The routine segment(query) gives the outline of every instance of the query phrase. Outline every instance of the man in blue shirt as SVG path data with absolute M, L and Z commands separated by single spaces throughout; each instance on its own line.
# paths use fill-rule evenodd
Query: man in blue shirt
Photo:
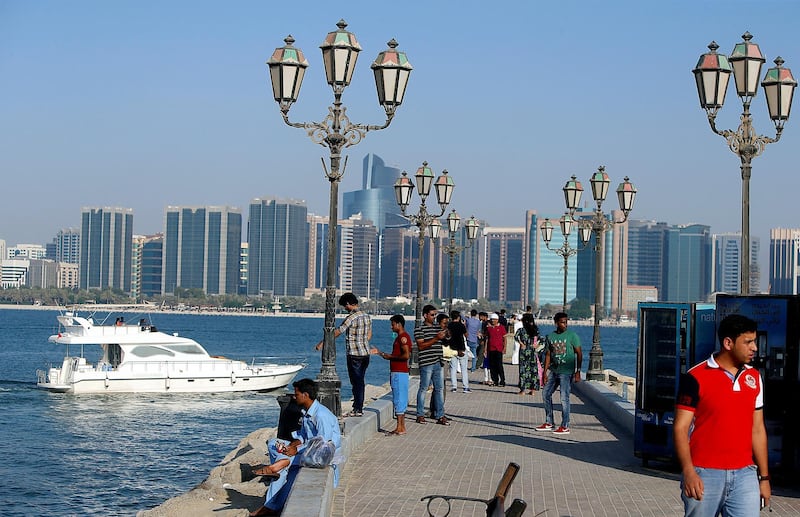
M 472 355 L 470 371 L 475 371 L 476 367 L 477 356 L 478 334 L 481 329 L 482 323 L 478 317 L 478 311 L 474 309 L 471 309 L 470 316 L 465 318 L 465 323 L 467 331 L 466 339 L 468 348 L 469 348 Z
M 332 441 L 338 451 L 341 446 L 341 435 L 338 419 L 331 411 L 317 401 L 318 385 L 314 380 L 306 378 L 293 382 L 295 402 L 302 408 L 303 416 L 300 429 L 292 433 L 294 440 L 288 442 L 275 438 L 268 440 L 268 450 L 271 464 L 254 470 L 253 473 L 272 479 L 267 492 L 264 505 L 258 509 L 250 513 L 250 517 L 280 515 L 300 467 L 304 448 L 312 437 L 319 436 L 328 441 Z

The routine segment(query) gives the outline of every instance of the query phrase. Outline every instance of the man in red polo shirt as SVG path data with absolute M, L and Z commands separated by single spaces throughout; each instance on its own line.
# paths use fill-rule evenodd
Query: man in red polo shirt
M 767 437 L 763 414 L 763 389 L 761 375 L 749 365 L 757 350 L 756 337 L 757 323 L 745 316 L 734 314 L 725 317 L 720 323 L 718 331 L 720 350 L 705 361 L 695 366 L 682 376 L 677 397 L 674 424 L 674 440 L 676 454 L 682 469 L 682 497 L 686 516 L 713 517 L 720 514 L 729 517 L 758 515 L 760 498 L 768 505 L 771 494 L 768 470 Z

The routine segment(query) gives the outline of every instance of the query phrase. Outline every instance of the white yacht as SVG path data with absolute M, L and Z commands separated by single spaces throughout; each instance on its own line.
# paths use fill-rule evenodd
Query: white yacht
M 138 324 L 129 324 L 119 317 L 114 325 L 96 324 L 91 317 L 80 317 L 73 311 L 57 316 L 60 332 L 49 337 L 49 342 L 66 346 L 66 355 L 61 366 L 37 371 L 37 387 L 55 392 L 80 393 L 113 393 L 136 392 L 177 393 L 259 391 L 268 391 L 287 386 L 302 368 L 303 364 L 256 364 L 211 355 L 199 344 L 191 339 L 161 332 L 143 320 Z M 88 363 L 83 353 L 86 346 L 98 346 L 102 348 L 102 357 L 94 364 Z M 70 355 L 70 347 L 80 347 L 80 355 Z

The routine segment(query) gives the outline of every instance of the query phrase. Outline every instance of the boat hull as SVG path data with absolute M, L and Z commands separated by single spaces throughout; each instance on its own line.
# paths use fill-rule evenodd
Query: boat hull
M 122 372 L 88 372 L 73 375 L 72 381 L 68 383 L 52 382 L 48 379 L 38 383 L 38 387 L 52 392 L 69 393 L 211 393 L 257 391 L 269 391 L 286 387 L 303 367 L 299 365 L 279 366 L 279 370 L 268 374 L 242 372 L 238 373 L 234 372 L 226 375 L 163 375 L 141 374 Z M 51 371 L 50 379 L 58 379 L 56 375 Z

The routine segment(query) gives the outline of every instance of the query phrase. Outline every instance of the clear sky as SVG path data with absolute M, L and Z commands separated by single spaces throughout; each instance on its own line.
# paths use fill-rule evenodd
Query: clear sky
M 81 206 L 133 207 L 136 234 L 162 231 L 165 205 L 231 205 L 245 209 L 253 197 L 273 196 L 306 200 L 310 211 L 327 215 L 329 189 L 319 162 L 328 150 L 311 142 L 304 131 L 285 126 L 270 92 L 265 61 L 290 33 L 311 63 L 299 99 L 289 114 L 293 121 L 322 120 L 333 97 L 325 79 L 318 45 L 343 17 L 363 47 L 353 81 L 343 99 L 353 123 L 383 123 L 369 63 L 395 37 L 414 67 L 405 101 L 389 129 L 372 133 L 347 152 L 351 161 L 339 191 L 360 189 L 361 159 L 370 151 L 412 174 L 424 159 L 438 172 L 447 168 L 457 184 L 452 204 L 465 218 L 474 215 L 495 226 L 522 226 L 526 208 L 549 214 L 563 211 L 562 186 L 573 173 L 583 182 L 589 199 L 589 176 L 604 164 L 614 187 L 627 175 L 639 190 L 632 218 L 711 225 L 714 234 L 741 230 L 741 183 L 738 159 L 710 129 L 698 99 L 691 70 L 712 39 L 726 55 L 748 30 L 767 58 L 764 71 L 779 54 L 800 78 L 799 3 L 790 0 L 550 1 L 301 1 L 286 3 L 258 1 L 60 1 L 0 0 L 0 239 L 10 244 L 49 242 L 61 227 L 79 226 Z M 793 209 L 800 181 L 796 170 L 800 136 L 800 112 L 787 122 L 782 139 L 754 160 L 751 187 L 751 229 L 762 242 L 762 275 L 766 275 L 769 227 L 800 227 Z M 717 127 L 736 129 L 742 105 L 731 88 Z M 762 91 L 751 106 L 758 133 L 775 136 Z M 605 206 L 617 208 L 611 196 Z

